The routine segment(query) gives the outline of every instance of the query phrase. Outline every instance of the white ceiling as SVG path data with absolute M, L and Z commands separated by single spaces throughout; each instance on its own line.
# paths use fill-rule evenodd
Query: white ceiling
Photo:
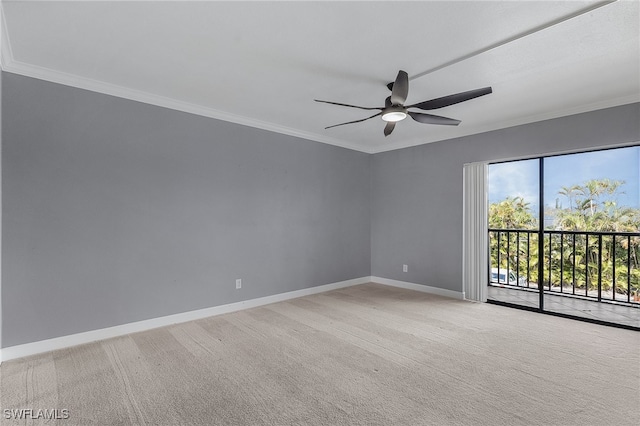
M 640 101 L 640 53 L 639 0 L 620 0 L 616 2 L 564 1 L 288 2 L 245 2 L 123 1 L 117 2 L 3 1 L 2 66 L 7 71 L 79 87 L 368 152 L 380 152 L 602 108 Z M 367 117 L 373 112 L 317 103 L 314 98 L 366 106 L 382 106 L 389 92 L 385 85 L 394 79 L 399 69 L 407 71 L 411 80 L 407 104 L 492 85 L 493 94 L 431 112 L 463 121 L 458 127 L 426 125 L 408 119 L 398 124 L 392 136 L 383 137 L 384 122 L 377 117 L 365 122 L 324 130 L 325 126 Z

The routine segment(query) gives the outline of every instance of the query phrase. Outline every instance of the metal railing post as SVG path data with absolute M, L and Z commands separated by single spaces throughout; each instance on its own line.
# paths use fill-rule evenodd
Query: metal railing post
M 598 287 L 597 292 L 598 290 L 598 294 L 597 298 L 598 302 L 601 302 L 602 296 L 602 236 L 601 233 L 598 237 Z
M 615 302 L 616 299 L 616 237 L 614 234 L 612 237 L 612 293 L 612 297 Z
M 564 283 L 563 279 L 564 269 L 564 256 L 563 258 L 564 251 L 563 249 L 564 235 L 562 232 L 560 235 L 560 289 L 561 293 L 563 293 L 563 289 Z
M 631 275 L 631 237 L 630 234 L 627 238 L 627 301 L 630 302 L 631 300 L 631 287 L 630 283 Z

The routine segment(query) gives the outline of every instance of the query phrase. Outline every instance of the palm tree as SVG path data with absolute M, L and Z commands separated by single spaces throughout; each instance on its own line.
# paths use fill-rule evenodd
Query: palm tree
M 574 201 L 576 196 L 581 193 L 580 189 L 581 189 L 579 185 L 573 185 L 567 187 L 563 186 L 558 193 L 559 195 L 563 195 L 569 199 L 569 207 L 570 211 L 573 211 Z
M 491 265 L 521 271 L 519 275 L 527 275 L 533 283 L 538 281 L 538 260 L 542 261 L 546 268 L 542 280 L 547 284 L 571 283 L 577 287 L 587 290 L 596 288 L 599 275 L 604 291 L 615 284 L 616 292 L 640 294 L 640 236 L 620 237 L 594 236 L 588 237 L 578 234 L 570 238 L 557 236 L 544 239 L 541 258 L 538 253 L 537 234 L 508 232 L 501 234 L 500 245 L 497 240 L 497 233 L 490 235 Z M 581 184 L 562 187 L 557 194 L 569 200 L 568 208 L 556 208 L 553 212 L 555 230 L 565 231 L 629 232 L 634 233 L 640 232 L 640 208 L 619 207 L 617 199 L 625 182 L 606 179 L 593 179 Z M 508 197 L 502 201 L 489 205 L 489 228 L 514 230 L 534 230 L 538 228 L 538 222 L 529 205 L 522 197 Z

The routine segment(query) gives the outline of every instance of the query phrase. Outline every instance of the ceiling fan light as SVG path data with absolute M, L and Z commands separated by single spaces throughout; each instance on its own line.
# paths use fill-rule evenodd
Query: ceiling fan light
M 385 113 L 381 116 L 382 120 L 386 121 L 387 122 L 397 122 L 405 119 L 407 115 L 405 112 L 399 111 L 391 111 L 386 113 Z

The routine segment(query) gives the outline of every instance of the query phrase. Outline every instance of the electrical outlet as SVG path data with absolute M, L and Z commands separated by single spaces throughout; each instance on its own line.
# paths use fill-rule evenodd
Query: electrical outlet
M 240 279 L 236 279 L 236 289 L 241 289 L 242 285 L 242 280 Z
M 403 265 L 403 272 L 408 272 L 408 265 L 404 264 Z

